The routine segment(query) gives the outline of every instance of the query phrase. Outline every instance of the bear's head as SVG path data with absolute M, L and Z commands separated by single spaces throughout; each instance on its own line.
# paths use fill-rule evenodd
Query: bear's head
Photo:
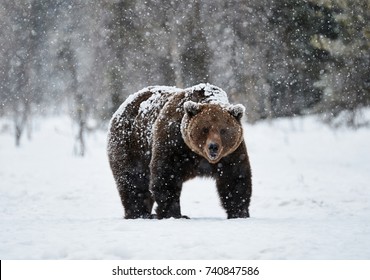
M 215 164 L 222 158 L 235 151 L 239 146 L 243 140 L 243 132 L 241 123 L 241 119 L 244 113 L 245 109 L 243 105 L 226 105 L 203 103 L 198 103 L 191 101 L 184 102 L 184 109 L 185 113 L 182 120 L 181 129 L 182 137 L 189 148 L 194 152 L 208 160 L 209 163 Z

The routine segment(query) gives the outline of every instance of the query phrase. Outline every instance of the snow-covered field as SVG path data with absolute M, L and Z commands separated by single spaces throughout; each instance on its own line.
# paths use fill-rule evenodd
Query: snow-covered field
M 182 197 L 182 213 L 193 218 L 189 220 L 122 220 L 123 211 L 108 164 L 105 149 L 107 136 L 103 132 L 89 135 L 87 157 L 81 158 L 73 155 L 72 127 L 68 118 L 59 117 L 36 123 L 33 141 L 23 141 L 21 148 L 15 148 L 12 135 L 7 132 L 0 132 L 0 259 L 370 259 L 370 129 L 353 130 L 349 129 L 332 130 L 311 117 L 260 123 L 254 126 L 245 125 L 245 134 L 253 171 L 254 191 L 250 210 L 252 219 L 226 220 L 224 211 L 220 207 L 214 184 L 211 180 L 197 179 L 185 184 Z

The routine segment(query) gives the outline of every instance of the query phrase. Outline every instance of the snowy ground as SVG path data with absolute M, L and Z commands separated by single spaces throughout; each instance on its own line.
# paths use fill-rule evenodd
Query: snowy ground
M 254 192 L 250 211 L 252 219 L 226 220 L 224 212 L 220 207 L 213 182 L 209 180 L 196 179 L 185 184 L 182 199 L 182 213 L 193 218 L 189 220 L 122 220 L 123 210 L 109 169 L 105 151 L 105 134 L 101 133 L 88 136 L 88 155 L 84 158 L 74 157 L 72 130 L 68 118 L 54 118 L 36 125 L 33 141 L 24 141 L 20 149 L 14 147 L 12 136 L 6 132 L 0 132 L 0 259 L 370 259 L 370 129 L 351 130 L 343 129 L 334 131 L 316 121 L 313 116 L 305 119 L 282 120 L 245 127 L 245 133 L 253 171 Z

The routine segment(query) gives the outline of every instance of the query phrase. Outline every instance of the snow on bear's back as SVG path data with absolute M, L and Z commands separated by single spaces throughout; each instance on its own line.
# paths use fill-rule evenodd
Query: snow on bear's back
M 146 89 L 152 93 L 152 95 L 151 96 L 140 104 L 140 109 L 139 107 L 138 115 L 145 115 L 149 113 L 150 111 L 155 110 L 157 111 L 161 109 L 167 101 L 169 97 L 176 93 L 180 92 L 183 90 L 175 87 L 163 86 L 152 86 L 154 87 L 149 87 Z
M 122 114 L 126 109 L 127 105 L 131 103 L 142 95 L 148 92 L 152 92 L 154 97 L 150 97 L 151 101 L 156 99 L 164 93 L 174 94 L 180 92 L 184 91 L 191 94 L 196 91 L 204 91 L 205 102 L 214 103 L 228 104 L 229 103 L 227 95 L 221 88 L 215 86 L 208 83 L 200 83 L 200 84 L 184 89 L 179 88 L 172 86 L 152 86 L 146 87 L 137 92 L 130 95 L 127 98 L 120 106 L 116 112 L 114 113 L 113 118 L 117 117 L 117 116 Z M 148 103 L 141 106 L 142 111 L 148 110 Z
M 171 94 L 182 91 L 181 89 L 175 87 L 167 86 L 150 86 L 144 88 L 139 91 L 128 96 L 125 101 L 124 101 L 113 115 L 111 121 L 116 118 L 121 116 L 125 111 L 128 105 L 130 104 L 139 98 L 143 95 L 149 92 L 153 93 L 153 94 L 149 99 L 151 100 L 148 102 L 143 101 L 141 105 L 140 103 L 140 109 L 139 113 L 144 113 L 149 109 L 149 105 L 155 106 L 157 102 L 152 102 L 158 99 L 158 97 L 164 93 L 169 93 Z
M 185 91 L 190 93 L 191 94 L 197 91 L 203 91 L 204 96 L 204 100 L 201 102 L 204 103 L 217 104 L 224 105 L 228 105 L 229 103 L 228 97 L 225 91 L 218 87 L 210 84 L 208 83 L 200 83 L 200 84 L 193 86 L 189 88 L 185 89 Z

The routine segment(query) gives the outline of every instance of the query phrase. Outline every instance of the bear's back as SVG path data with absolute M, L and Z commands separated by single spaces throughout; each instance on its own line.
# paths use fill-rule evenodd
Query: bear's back
M 121 105 L 118 109 L 113 115 L 112 120 L 116 119 L 117 120 L 123 117 L 130 116 L 145 115 L 149 113 L 154 110 L 155 111 L 162 108 L 165 103 L 167 102 L 169 97 L 175 93 L 181 91 L 180 89 L 174 87 L 162 86 L 152 86 L 143 89 L 135 93 L 130 95 Z
M 131 146 L 133 142 L 143 145 L 147 148 L 151 145 L 152 131 L 152 127 L 160 112 L 163 107 L 168 101 L 172 97 L 177 93 L 181 92 L 182 90 L 174 87 L 162 86 L 152 86 L 143 89 L 129 96 L 114 114 L 110 122 L 110 142 L 120 142 L 119 146 L 123 145 L 127 147 Z

